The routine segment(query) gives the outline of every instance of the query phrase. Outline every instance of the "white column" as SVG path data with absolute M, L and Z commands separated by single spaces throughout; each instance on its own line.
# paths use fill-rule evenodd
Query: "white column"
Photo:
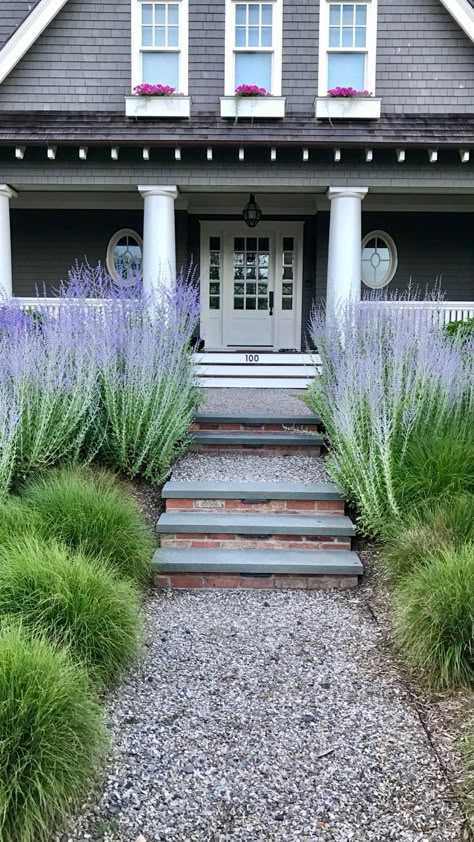
M 339 307 L 343 307 L 350 302 L 360 301 L 361 281 L 361 207 L 363 199 L 368 192 L 367 188 L 348 189 L 344 188 L 329 188 L 327 195 L 330 201 L 330 221 L 327 284 L 326 298 L 328 314 L 334 314 Z
M 150 294 L 155 290 L 160 283 L 170 284 L 176 277 L 175 215 L 174 203 L 178 195 L 177 186 L 141 186 L 137 188 L 144 199 L 143 258 L 143 283 L 145 293 Z
M 16 197 L 17 193 L 6 184 L 0 184 L 0 294 L 7 297 L 12 297 L 12 264 L 11 243 L 10 220 L 10 199 Z

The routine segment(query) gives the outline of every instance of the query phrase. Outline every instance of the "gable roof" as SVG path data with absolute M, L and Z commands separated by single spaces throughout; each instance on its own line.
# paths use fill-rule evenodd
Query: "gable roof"
M 17 27 L 9 36 L 0 51 L 0 84 L 21 59 L 64 6 L 68 0 L 30 0 L 29 4 L 32 8 L 25 11 L 18 8 L 18 4 L 12 7 L 13 24 L 16 16 L 20 17 L 18 12 L 23 11 L 23 18 Z
M 0 49 L 11 36 L 31 13 L 38 0 L 2 0 L 0 16 Z
M 473 0 L 440 0 L 443 5 L 470 39 L 474 42 L 474 4 Z
M 7 7 L 10 33 L 0 26 L 0 55 L 0 84 L 4 80 L 69 0 L 1 0 Z M 474 44 L 474 0 L 439 0 L 470 39 Z

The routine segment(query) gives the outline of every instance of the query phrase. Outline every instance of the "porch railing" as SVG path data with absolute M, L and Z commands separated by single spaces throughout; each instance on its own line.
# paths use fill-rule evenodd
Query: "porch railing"
M 391 301 L 377 302 L 378 305 L 382 304 L 389 309 L 418 311 L 423 319 L 427 317 L 433 322 L 442 326 L 451 322 L 470 318 L 474 318 L 474 301 L 409 301 L 393 300 Z M 371 306 L 375 302 L 367 300 L 362 302 L 363 306 Z

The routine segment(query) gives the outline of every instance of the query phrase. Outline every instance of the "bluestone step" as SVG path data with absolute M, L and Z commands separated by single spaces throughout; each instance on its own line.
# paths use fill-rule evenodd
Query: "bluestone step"
M 225 499 L 258 500 L 266 499 L 277 500 L 343 500 L 343 496 L 334 483 L 317 483 L 306 485 L 301 483 L 273 482 L 203 481 L 175 481 L 171 480 L 164 485 L 162 492 L 162 498 L 201 499 Z
M 174 534 L 183 533 L 254 535 L 293 535 L 342 536 L 353 536 L 357 533 L 350 518 L 342 515 L 318 516 L 296 514 L 292 515 L 244 514 L 198 513 L 194 512 L 172 513 L 167 512 L 161 515 L 157 523 L 157 531 L 162 534 L 170 533 Z
M 282 415 L 266 416 L 249 414 L 241 415 L 230 415 L 208 414 L 203 413 L 195 416 L 194 420 L 196 423 L 211 424 L 227 424 L 232 423 L 248 425 L 257 425 L 278 424 L 292 426 L 296 425 L 307 426 L 317 426 L 320 422 L 320 418 L 315 415 L 287 416 Z
M 202 431 L 193 434 L 193 442 L 201 444 L 216 444 L 225 445 L 229 444 L 250 445 L 290 445 L 314 447 L 322 444 L 324 440 L 322 436 L 317 433 L 293 432 L 275 432 L 263 433 L 220 431 Z
M 357 554 L 350 551 L 310 551 L 303 553 L 296 551 L 264 550 L 216 550 L 163 548 L 156 551 L 153 561 L 153 570 L 165 573 L 186 573 L 190 572 L 233 573 L 259 575 L 268 574 L 344 575 L 357 576 L 363 574 L 363 566 Z

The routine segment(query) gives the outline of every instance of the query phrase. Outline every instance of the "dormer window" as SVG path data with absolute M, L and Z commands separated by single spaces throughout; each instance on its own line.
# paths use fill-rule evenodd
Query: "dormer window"
M 255 85 L 276 96 L 281 96 L 282 38 L 282 0 L 266 0 L 266 2 L 239 2 L 239 0 L 226 0 L 226 59 L 225 90 L 226 96 L 232 96 L 236 88 L 242 85 Z
M 171 0 L 167 2 L 147 2 L 147 0 L 132 0 L 132 88 L 144 83 L 174 87 L 176 92 L 187 94 L 188 84 L 188 0 Z
M 321 1 L 320 33 L 319 84 L 318 95 L 325 96 L 329 90 L 340 87 L 375 93 L 376 39 L 376 17 L 377 13 L 376 0 L 356 3 Z

